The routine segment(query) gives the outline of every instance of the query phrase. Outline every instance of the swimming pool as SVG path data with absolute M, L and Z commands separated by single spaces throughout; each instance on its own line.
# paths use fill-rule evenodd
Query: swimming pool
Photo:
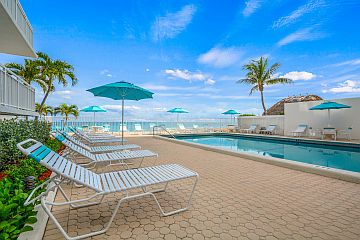
M 250 137 L 238 135 L 212 136 L 176 136 L 176 139 L 199 144 L 241 152 L 256 154 L 258 155 L 283 159 L 332 168 L 356 172 L 360 172 L 360 148 L 358 145 L 340 146 L 335 146 L 330 144 L 322 143 L 317 144 L 313 142 L 299 141 L 292 141 L 284 139 L 276 139 L 264 137 Z

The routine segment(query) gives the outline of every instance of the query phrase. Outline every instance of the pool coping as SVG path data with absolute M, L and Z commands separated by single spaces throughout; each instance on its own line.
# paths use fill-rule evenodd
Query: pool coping
M 360 173 L 326 167 L 317 165 L 299 162 L 291 160 L 286 160 L 274 157 L 267 156 L 263 156 L 251 153 L 240 152 L 228 149 L 210 146 L 205 145 L 196 143 L 188 142 L 164 136 L 154 136 L 155 138 L 171 142 L 188 146 L 195 147 L 205 150 L 229 155 L 248 159 L 268 164 L 270 164 L 295 170 L 311 173 L 323 176 L 337 179 L 349 182 L 360 183 Z M 204 136 L 204 134 L 192 134 L 193 135 L 199 135 Z M 175 136 L 186 136 L 185 134 Z M 212 134 L 205 134 L 205 135 L 210 135 L 215 136 Z M 223 133 L 219 135 L 224 135 Z

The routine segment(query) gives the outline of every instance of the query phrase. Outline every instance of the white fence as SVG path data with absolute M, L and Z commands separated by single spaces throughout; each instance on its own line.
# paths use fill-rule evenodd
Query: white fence
M 28 84 L 23 81 L 24 80 L 12 72 L 8 69 L 0 65 L 0 106 L 3 106 L 16 112 L 23 110 L 34 112 L 35 110 L 35 90 Z
M 277 125 L 277 127 L 275 133 L 281 135 L 285 134 L 284 133 L 284 116 L 282 115 L 270 115 L 266 116 L 247 116 L 239 117 L 238 120 L 238 127 L 241 129 L 247 129 L 249 128 L 251 124 L 257 124 L 259 129 L 264 128 L 270 125 Z
M 310 110 L 308 109 L 325 101 L 316 101 L 296 103 L 289 103 L 285 104 L 285 135 L 291 135 L 291 131 L 293 131 L 300 124 L 306 124 L 311 130 L 307 133 L 311 135 L 315 134 L 323 128 L 328 126 L 328 124 L 333 127 L 340 131 L 352 128 L 351 133 L 353 139 L 360 139 L 360 98 L 349 98 L 345 99 L 339 99 L 329 100 L 339 103 L 351 106 L 351 108 L 346 109 L 330 110 L 330 123 L 328 120 L 328 110 Z
M 9 14 L 14 22 L 15 22 L 26 40 L 29 44 L 31 46 L 33 46 L 33 30 L 30 23 L 27 18 L 25 13 L 21 5 L 18 0 L 0 0 L 0 4 L 2 4 Z
M 157 126 L 160 125 L 168 129 L 175 129 L 179 128 L 179 124 L 183 125 L 187 129 L 201 128 L 206 129 L 223 129 L 228 127 L 228 125 L 234 124 L 234 120 L 227 118 L 215 118 L 211 119 L 183 119 L 178 122 L 174 121 L 144 120 L 141 121 L 137 120 L 126 120 L 124 124 L 129 132 L 135 131 L 135 124 L 139 124 L 144 131 L 151 131 L 153 126 Z M 67 126 L 80 127 L 103 126 L 107 126 L 112 132 L 116 132 L 120 131 L 120 126 L 121 122 L 119 118 L 103 118 L 101 119 L 97 118 L 95 124 L 93 118 L 94 117 L 80 117 L 76 118 L 72 117 L 67 121 Z M 51 122 L 54 128 L 63 128 L 64 124 L 64 118 L 61 116 L 47 116 L 46 119 L 47 121 Z

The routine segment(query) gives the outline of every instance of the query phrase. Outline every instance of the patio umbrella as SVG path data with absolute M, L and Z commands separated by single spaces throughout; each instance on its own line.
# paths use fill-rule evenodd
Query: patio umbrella
M 328 101 L 329 102 L 324 102 L 320 104 L 310 108 L 309 110 L 328 110 L 328 128 L 330 125 L 330 110 L 333 109 L 338 109 L 351 108 L 351 106 L 346 105 L 334 102 Z
M 133 100 L 138 101 L 142 99 L 152 98 L 153 93 L 150 91 L 140 87 L 128 82 L 120 81 L 121 82 L 116 82 L 97 87 L 90 89 L 86 90 L 94 94 L 94 96 L 97 96 L 110 98 L 116 100 L 122 100 L 122 139 L 123 141 L 124 133 L 124 101 L 127 100 Z
M 188 111 L 182 108 L 174 108 L 172 109 L 167 111 L 167 112 L 172 113 L 176 113 L 177 115 L 177 123 L 179 120 L 179 114 L 182 113 L 189 113 Z
M 98 106 L 90 106 L 88 107 L 87 107 L 83 109 L 82 109 L 79 111 L 86 112 L 93 112 L 93 117 L 94 127 L 95 125 L 95 113 L 98 112 L 106 112 L 106 110 Z
M 231 120 L 234 114 L 235 115 L 241 114 L 235 110 L 228 110 L 228 111 L 221 113 L 225 115 L 230 115 L 231 116 Z

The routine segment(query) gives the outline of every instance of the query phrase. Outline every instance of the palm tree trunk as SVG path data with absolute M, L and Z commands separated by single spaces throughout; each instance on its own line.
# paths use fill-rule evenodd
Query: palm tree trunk
M 39 115 L 42 110 L 43 106 L 45 103 L 50 93 L 50 87 L 46 92 L 44 97 L 42 101 L 38 110 Z
M 52 87 L 52 80 L 51 78 L 46 82 L 48 83 L 47 88 L 47 90 L 43 99 L 39 107 L 38 111 L 39 115 L 42 110 L 43 106 L 45 103 L 51 91 Z
M 265 105 L 263 91 L 260 91 L 262 106 L 264 111 L 263 115 L 267 115 L 267 110 Z

